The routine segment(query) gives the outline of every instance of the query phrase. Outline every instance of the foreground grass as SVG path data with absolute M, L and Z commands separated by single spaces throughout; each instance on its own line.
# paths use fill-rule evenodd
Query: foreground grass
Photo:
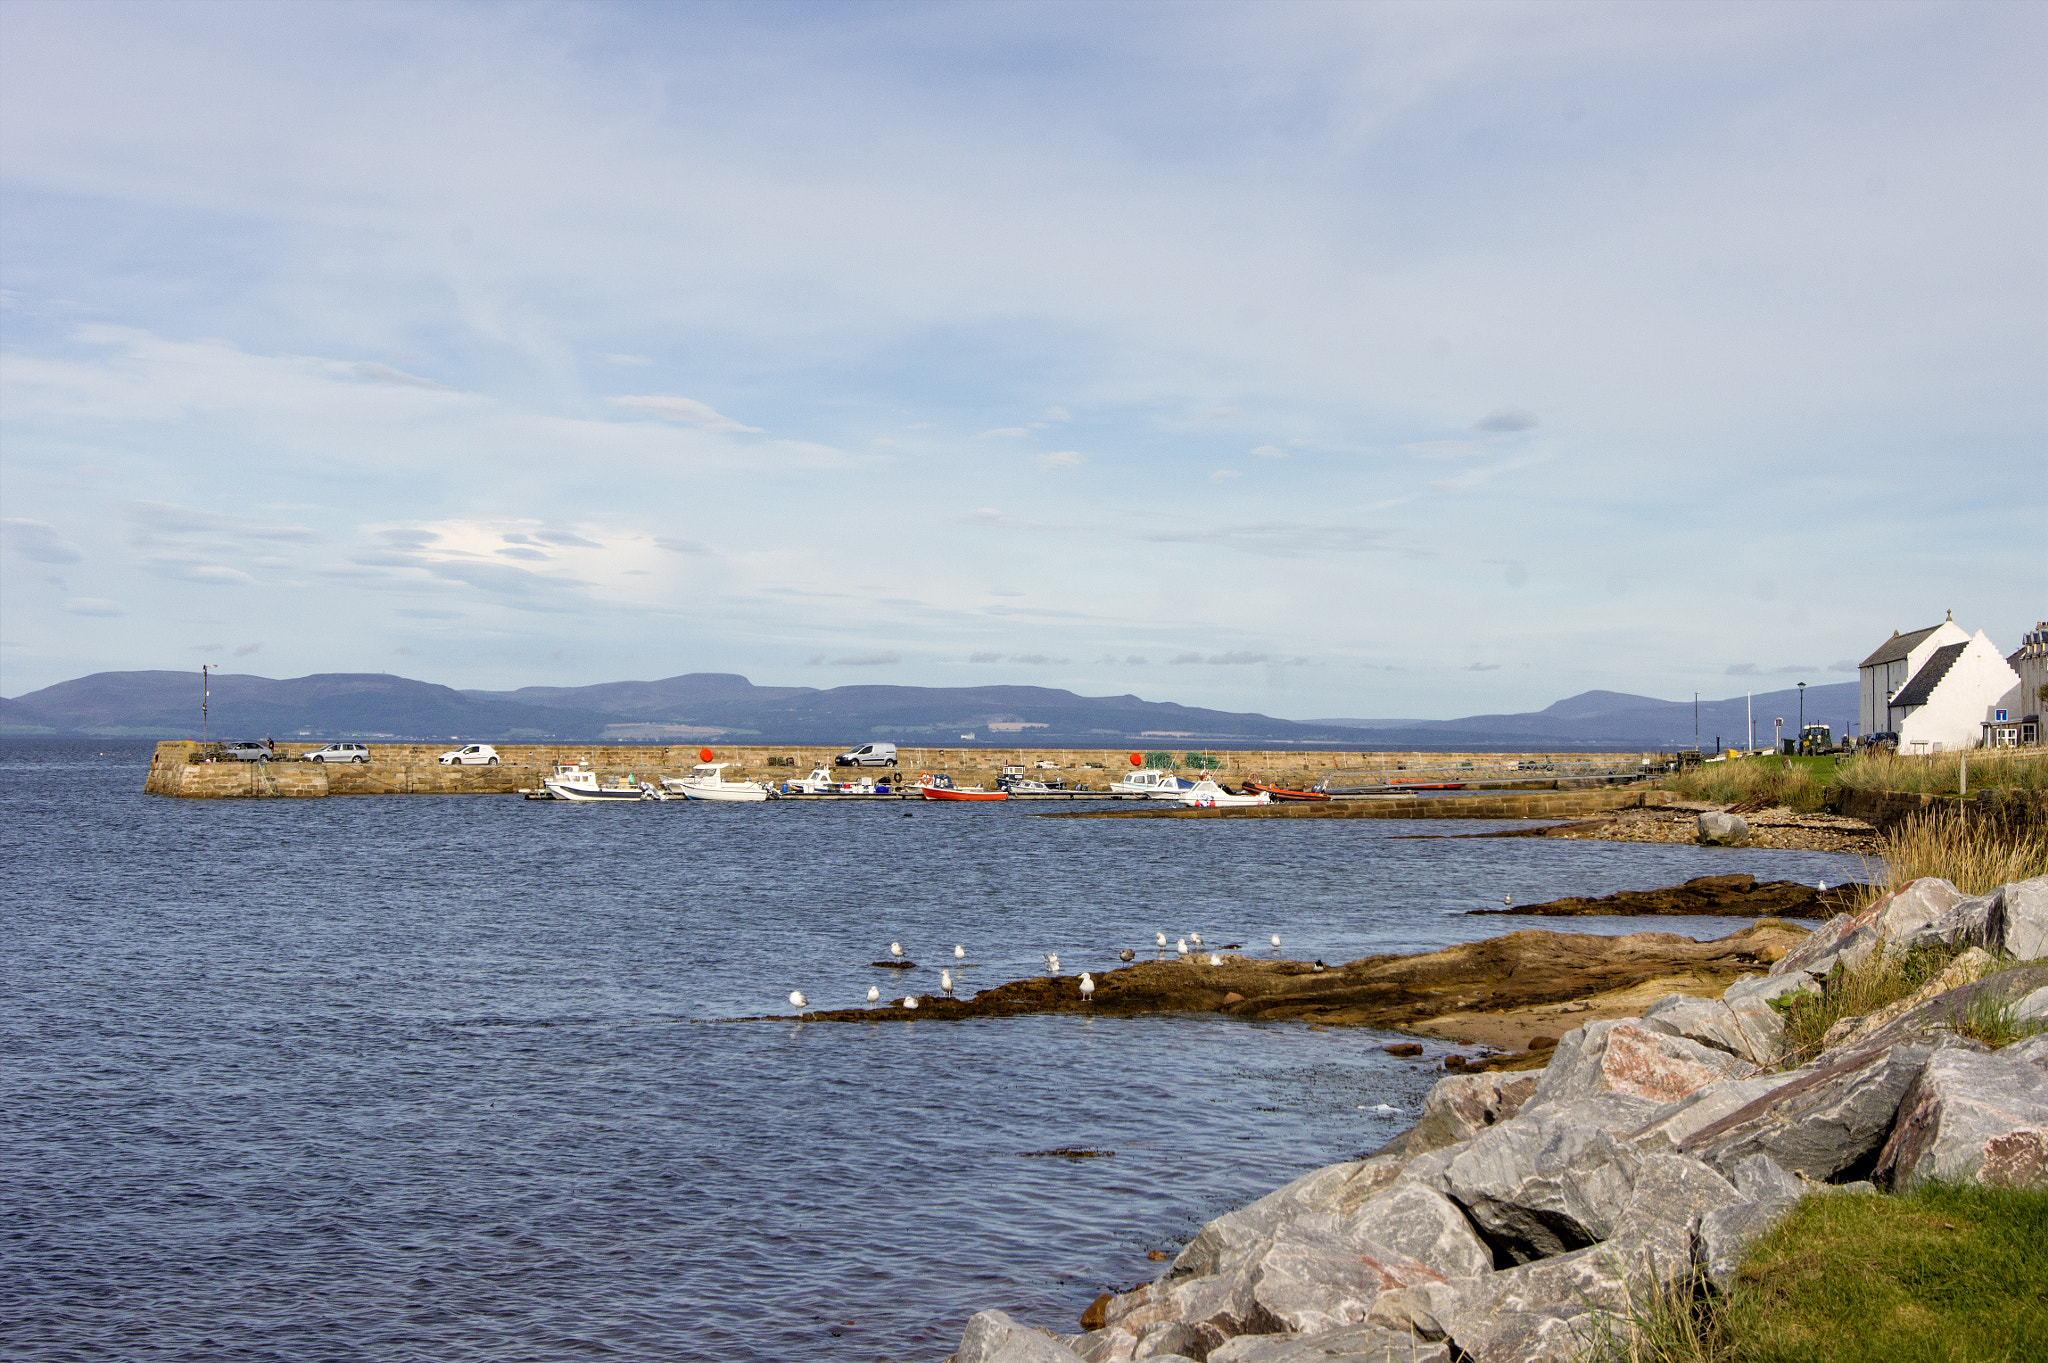
M 1842 760 L 1833 775 L 1835 782 L 1847 788 L 1910 793 L 1952 795 L 1961 793 L 1965 767 L 1970 792 L 1994 789 L 2048 790 L 2048 754 L 2036 749 L 1979 749 L 1962 752 L 1917 756 L 1883 752 L 1853 756 Z
M 1778 755 L 1766 755 L 1702 765 L 1666 779 L 1663 786 L 1694 799 L 1730 805 L 1762 800 L 1769 806 L 1783 805 L 1801 812 L 1818 812 L 1822 807 L 1825 790 L 1836 766 L 1833 758 L 1788 758 Z
M 1841 1019 L 1867 1015 L 1911 995 L 1934 978 L 1960 952 L 1937 945 L 1894 954 L 1875 952 L 1856 970 L 1838 972 L 1825 982 L 1823 994 L 1788 994 L 1772 1002 L 1786 1016 L 1786 1052 L 1780 1068 L 1793 1069 L 1819 1054 L 1826 1032 Z
M 1631 1322 L 1612 1326 L 1587 1356 L 1607 1363 L 1999 1363 L 2048 1358 L 2048 1191 L 1928 1184 L 1902 1196 L 1811 1196 L 1751 1250 L 1727 1299 L 1668 1293 L 1642 1307 Z
M 1867 870 L 1863 878 L 1878 894 L 1930 875 L 1950 881 L 1967 894 L 1984 894 L 2002 884 L 2048 874 L 2048 828 L 2038 823 L 2017 827 L 1994 820 L 1967 820 L 1952 813 L 1933 812 L 1906 821 L 1880 840 L 1877 854 L 1883 870 L 1875 875 Z

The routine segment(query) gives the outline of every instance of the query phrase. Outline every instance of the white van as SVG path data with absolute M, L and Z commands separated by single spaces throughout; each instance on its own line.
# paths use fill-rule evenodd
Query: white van
M 897 747 L 893 743 L 879 742 L 863 745 L 840 755 L 834 759 L 834 766 L 881 766 L 894 767 L 898 765 Z

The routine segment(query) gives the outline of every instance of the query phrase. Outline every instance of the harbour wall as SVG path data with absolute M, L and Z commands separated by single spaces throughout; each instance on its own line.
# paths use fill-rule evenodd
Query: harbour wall
M 1608 789 L 1574 791 L 1457 793 L 1426 797 L 1376 795 L 1358 796 L 1313 803 L 1288 802 L 1232 808 L 1149 808 L 1133 810 L 1077 811 L 1052 816 L 1083 818 L 1189 818 L 1572 819 L 1633 808 L 1660 807 L 1681 801 L 1684 797 L 1667 790 L 1646 788 Z
M 294 760 L 318 744 L 278 743 L 276 762 L 195 762 L 202 747 L 191 741 L 159 742 L 144 785 L 149 793 L 182 798 L 314 798 L 331 795 L 508 794 L 532 787 L 557 763 L 588 762 L 607 781 L 631 773 L 644 779 L 685 773 L 700 760 L 701 745 L 500 744 L 498 766 L 442 767 L 437 760 L 450 744 L 369 744 L 365 764 L 312 763 Z M 1617 775 L 1659 754 L 1509 753 L 1230 752 L 1204 754 L 1218 778 L 1233 785 L 1251 775 L 1302 786 L 1329 779 L 1367 783 L 1401 778 L 1434 781 L 1511 781 L 1520 789 L 1535 790 Z M 897 769 L 837 769 L 842 778 L 891 775 L 913 780 L 920 771 L 948 772 L 959 785 L 992 785 L 1004 765 L 1021 765 L 1038 774 L 1102 788 L 1130 769 L 1130 750 L 902 748 Z M 718 746 L 712 750 L 731 778 L 776 781 L 805 775 L 846 749 L 821 747 Z M 1371 802 L 1441 804 L 1444 798 L 1373 796 Z

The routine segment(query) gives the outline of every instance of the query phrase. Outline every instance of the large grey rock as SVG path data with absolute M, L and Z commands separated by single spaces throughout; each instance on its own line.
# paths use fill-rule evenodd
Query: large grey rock
M 1161 1360 L 1179 1358 L 1206 1360 L 1217 1346 L 1225 1342 L 1227 1337 L 1213 1325 L 1167 1322 L 1149 1326 L 1140 1334 L 1132 1358 Z
M 1284 1226 L 1258 1264 L 1252 1294 L 1261 1315 L 1293 1333 L 1311 1333 L 1363 1322 L 1375 1299 L 1384 1291 L 1451 1276 L 1378 1240 L 1364 1215 L 1344 1222 L 1326 1214 L 1312 1212 Z M 1422 1235 L 1453 1244 L 1449 1254 L 1460 1277 L 1489 1268 L 1490 1256 L 1453 1206 L 1427 1190 L 1411 1186 L 1396 1194 L 1416 1202 L 1427 1198 L 1443 1205 L 1442 1215 L 1421 1214 L 1429 1223 Z M 1260 1332 L 1232 1326 L 1238 1322 L 1220 1319 L 1213 1322 L 1230 1335 Z
M 1136 1357 L 1137 1336 L 1121 1327 L 1111 1326 L 1078 1334 L 1057 1336 L 1057 1341 L 1070 1349 L 1086 1363 L 1128 1363 Z
M 954 1363 L 1077 1363 L 1078 1354 L 1044 1333 L 1022 1326 L 1001 1311 L 987 1310 L 971 1317 L 963 1333 L 960 1347 L 953 1356 Z
M 1702 1216 L 1695 1244 L 1699 1269 L 1713 1285 L 1725 1293 L 1731 1288 L 1742 1257 L 1752 1243 L 1765 1234 L 1787 1215 L 1807 1193 L 1807 1186 L 1766 1156 L 1756 1155 L 1739 1162 L 1732 1172 L 1731 1180 L 1742 1202 L 1709 1210 Z
M 1949 943 L 1954 930 L 1948 923 L 1949 914 L 1966 898 L 1951 883 L 1935 878 L 1920 878 L 1883 897 L 1856 915 L 1839 915 L 1807 937 L 1770 968 L 1773 976 L 1789 975 L 1796 971 L 1823 979 L 1838 966 L 1852 971 L 1881 947 L 1888 957 L 1918 946 Z
M 1794 1074 L 1766 1074 L 1743 1080 L 1733 1080 L 1705 1086 L 1675 1102 L 1659 1108 L 1644 1125 L 1628 1133 L 1625 1139 L 1645 1152 L 1674 1151 L 1697 1132 L 1793 1081 Z
M 1424 1101 L 1422 1117 L 1408 1135 L 1403 1150 L 1413 1156 L 1460 1142 L 1515 1116 L 1536 1089 L 1538 1076 L 1530 1073 L 1486 1072 L 1477 1074 L 1451 1075 L 1435 1083 Z
M 1641 1026 L 1649 1030 L 1683 1038 L 1728 1053 L 1759 1067 L 1774 1064 L 1783 1052 L 1786 1026 L 1783 1016 L 1765 1001 L 1739 994 L 1736 998 L 1706 999 L 1674 993 L 1658 1001 L 1644 1015 Z
M 1445 1171 L 1445 1187 L 1500 1257 L 1518 1264 L 1562 1254 L 1609 1238 L 1632 1191 L 1639 1157 L 1634 1149 L 1606 1130 L 1572 1120 L 1573 1105 L 1566 1104 L 1494 1128 L 1466 1144 Z
M 1702 812 L 1696 820 L 1696 838 L 1700 843 L 1714 845 L 1735 845 L 1747 840 L 1751 831 L 1747 822 L 1737 815 L 1723 812 Z
M 1421 1341 L 1406 1333 L 1363 1324 L 1302 1336 L 1243 1336 L 1228 1342 L 1209 1355 L 1207 1363 L 1449 1363 L 1451 1355 L 1448 1345 Z
M 2038 1034 L 2024 1040 L 2015 1042 L 2003 1049 L 2001 1054 L 2011 1060 L 2020 1061 L 2040 1067 L 2048 1067 L 2048 1034 Z
M 1924 1040 L 1940 1029 L 1957 1030 L 1968 1027 L 1978 1010 L 1993 1011 L 2014 1009 L 2036 990 L 2048 986 L 2048 961 L 2009 967 L 1971 983 L 1957 986 L 1913 1005 L 1876 1030 L 1835 1051 L 1824 1051 L 1815 1064 L 1828 1063 L 1839 1056 L 1909 1040 Z
M 1995 1052 L 1962 1037 L 1945 1037 L 1938 1043 L 1903 1102 L 1897 1125 L 1879 1160 L 1875 1177 L 1900 1188 L 1925 1179 L 1972 1180 L 1996 1186 L 2048 1186 L 2048 1071 L 2021 1058 Z
M 2048 877 L 2038 877 L 2001 886 L 1986 895 L 1963 899 L 1950 908 L 1936 926 L 1944 938 L 1955 945 L 1974 945 L 2024 961 L 2048 956 Z
M 1532 1106 L 1571 1101 L 1607 1093 L 1619 1093 L 1663 1103 L 1673 1101 L 1707 1084 L 1754 1075 L 1759 1067 L 1736 1056 L 1681 1037 L 1646 1028 L 1638 1018 L 1593 1023 L 1568 1033 L 1561 1040 L 1530 1101 Z
M 2017 1020 L 2025 1022 L 2037 1022 L 2048 1021 L 2048 985 L 2031 992 L 2014 1005 L 2014 1013 Z
M 1793 993 L 1821 993 L 1820 987 L 1811 976 L 1795 970 L 1791 974 L 1744 977 L 1724 991 L 1722 1000 L 1734 1006 L 1743 1003 L 1768 1005 L 1771 1000 Z
M 1786 1170 L 1817 1182 L 1869 1168 L 1888 1137 L 1901 1102 L 1932 1050 L 1927 1043 L 1900 1043 L 1831 1059 L 1824 1057 L 1794 1073 L 1791 1080 L 1691 1135 L 1678 1146 L 1682 1153 L 1694 1155 L 1726 1173 L 1752 1154 L 1767 1154 Z
M 1297 1214 L 1313 1211 L 1348 1214 L 1391 1185 L 1407 1161 L 1401 1156 L 1379 1156 L 1320 1168 L 1246 1205 L 1209 1222 L 1178 1256 L 1166 1275 L 1171 1278 L 1209 1274 L 1267 1244 L 1279 1225 Z

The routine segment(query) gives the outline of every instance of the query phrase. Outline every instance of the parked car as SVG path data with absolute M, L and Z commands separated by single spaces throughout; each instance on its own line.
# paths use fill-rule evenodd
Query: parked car
M 500 758 L 492 745 L 472 744 L 441 754 L 438 760 L 441 765 L 499 765 Z
M 834 759 L 834 766 L 881 766 L 894 767 L 898 765 L 897 747 L 892 743 L 869 743 L 840 755 Z
M 367 764 L 370 759 L 366 745 L 358 743 L 332 742 L 301 755 L 300 760 L 315 762 L 340 762 Z
M 240 741 L 220 744 L 221 754 L 226 759 L 240 761 L 250 761 L 269 760 L 274 757 L 274 752 L 269 742 L 249 741 Z

